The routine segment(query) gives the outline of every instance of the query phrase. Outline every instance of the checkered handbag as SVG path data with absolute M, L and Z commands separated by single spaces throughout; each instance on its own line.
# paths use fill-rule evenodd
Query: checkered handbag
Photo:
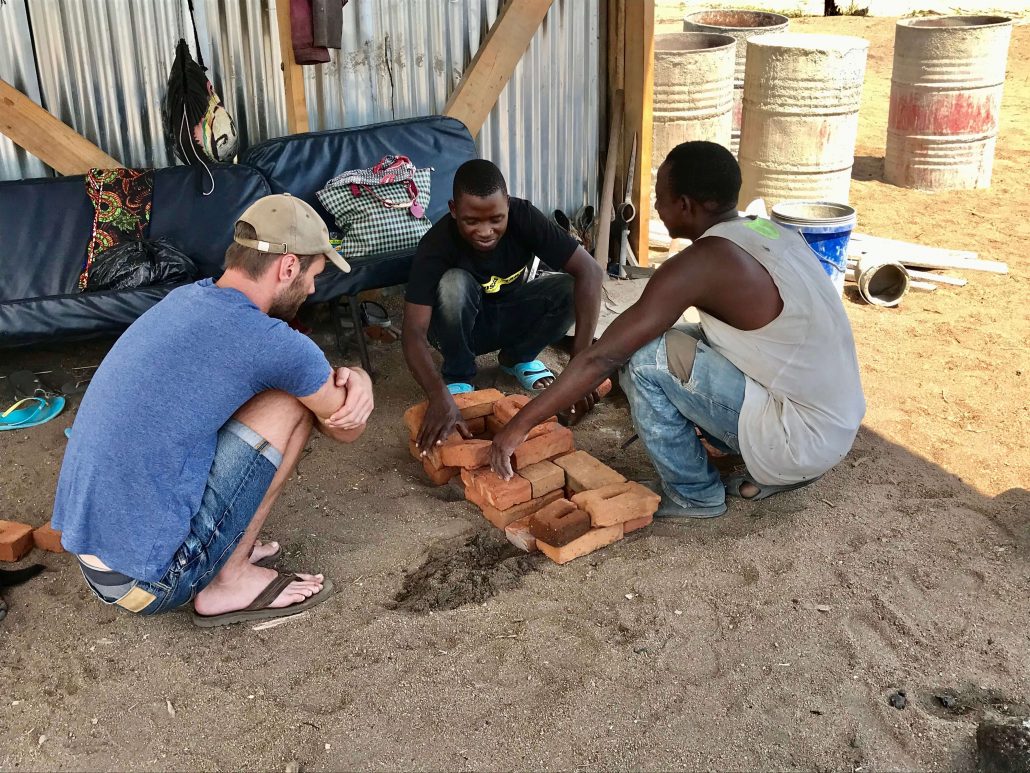
M 365 256 L 413 250 L 432 224 L 425 214 L 430 202 L 431 168 L 416 169 L 407 157 L 387 155 L 375 167 L 347 171 L 329 181 L 316 195 L 323 207 L 334 217 L 342 238 L 342 254 L 347 260 Z

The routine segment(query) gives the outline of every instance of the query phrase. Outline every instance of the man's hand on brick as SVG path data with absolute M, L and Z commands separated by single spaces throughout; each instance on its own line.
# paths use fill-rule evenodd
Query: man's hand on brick
M 454 400 L 450 395 L 446 394 L 433 398 L 429 400 L 427 409 L 415 442 L 417 446 L 424 454 L 435 446 L 440 444 L 456 430 L 463 438 L 470 439 L 472 435 Z
M 372 383 L 367 373 L 361 368 L 340 367 L 335 370 L 335 383 L 337 387 L 346 389 L 347 393 L 344 403 L 339 410 L 325 421 L 326 425 L 335 429 L 352 430 L 365 425 L 374 407 Z
M 497 475 L 504 480 L 510 480 L 514 474 L 511 458 L 514 451 L 526 438 L 527 432 L 515 428 L 513 421 L 504 427 L 501 431 L 495 434 L 492 442 L 490 466 Z

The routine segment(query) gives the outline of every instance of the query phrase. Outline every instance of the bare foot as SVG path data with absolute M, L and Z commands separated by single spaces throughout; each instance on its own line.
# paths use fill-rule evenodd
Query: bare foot
M 749 482 L 745 482 L 740 485 L 739 490 L 741 498 L 746 499 L 751 499 L 759 493 L 759 488 L 755 485 Z
M 543 377 L 536 381 L 533 385 L 534 390 L 541 390 L 545 389 L 555 382 L 555 377 Z
M 275 554 L 280 548 L 279 543 L 275 541 L 270 541 L 266 543 L 255 541 L 249 559 L 250 563 L 254 564 L 266 558 Z
M 253 602 L 264 589 L 276 576 L 276 570 L 254 566 L 248 563 L 240 573 L 231 578 L 226 577 L 224 568 L 214 580 L 195 597 L 194 604 L 195 611 L 201 615 L 216 615 L 243 609 Z M 297 574 L 301 579 L 290 584 L 268 607 L 274 608 L 283 608 L 303 601 L 321 591 L 323 583 L 323 575 Z

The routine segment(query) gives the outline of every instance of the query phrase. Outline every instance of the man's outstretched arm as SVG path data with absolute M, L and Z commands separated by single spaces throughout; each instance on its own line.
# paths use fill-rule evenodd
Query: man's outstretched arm
M 685 309 L 696 303 L 696 299 L 703 296 L 708 279 L 708 268 L 698 262 L 688 249 L 665 263 L 648 283 L 639 300 L 612 323 L 596 343 L 572 359 L 555 383 L 530 402 L 494 437 L 491 464 L 496 473 L 507 480 L 512 474 L 510 455 L 532 427 L 589 394 L 609 375 L 629 359 L 640 347 L 667 331 L 680 317 Z
M 428 398 L 428 408 L 421 428 L 416 438 L 416 444 L 423 452 L 445 439 L 456 429 L 467 439 L 471 434 L 433 361 L 428 342 L 428 333 L 433 307 L 406 302 L 402 330 L 402 350 L 409 370 Z

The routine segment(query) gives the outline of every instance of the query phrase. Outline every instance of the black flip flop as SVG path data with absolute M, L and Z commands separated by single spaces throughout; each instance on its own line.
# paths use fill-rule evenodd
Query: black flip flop
M 328 579 L 324 579 L 322 590 L 301 602 L 283 608 L 272 608 L 268 607 L 293 581 L 302 580 L 296 574 L 289 572 L 278 572 L 277 576 L 262 590 L 251 604 L 241 610 L 215 615 L 201 615 L 195 612 L 192 616 L 193 623 L 199 627 L 216 627 L 245 622 L 254 622 L 269 619 L 292 616 L 308 610 L 328 599 L 333 590 L 333 583 Z

